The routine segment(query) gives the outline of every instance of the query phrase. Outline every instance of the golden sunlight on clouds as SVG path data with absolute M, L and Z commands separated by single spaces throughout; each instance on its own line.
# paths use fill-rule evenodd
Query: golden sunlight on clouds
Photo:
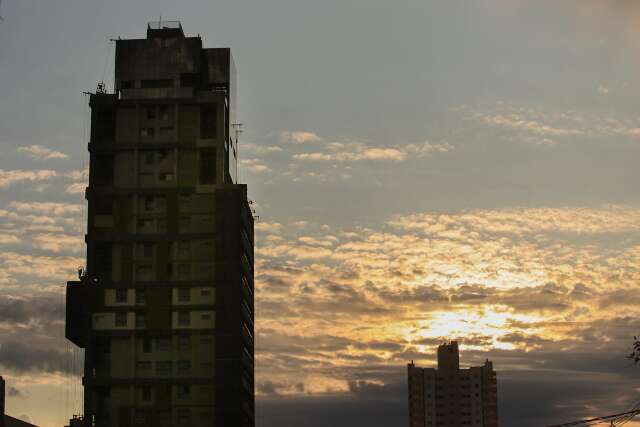
M 341 369 L 380 364 L 402 365 L 412 358 L 429 363 L 435 346 L 447 339 L 458 338 L 466 351 L 507 351 L 515 354 L 588 345 L 602 346 L 611 341 L 617 332 L 608 325 L 624 321 L 618 311 L 602 309 L 630 297 L 640 280 L 640 209 L 632 206 L 605 206 L 598 208 L 573 208 L 477 210 L 445 214 L 425 213 L 392 217 L 384 229 L 329 230 L 309 223 L 303 236 L 286 224 L 259 224 L 257 249 L 258 337 L 261 381 L 277 379 L 282 389 L 292 394 L 301 388 L 292 386 L 302 381 L 297 374 L 302 368 L 326 380 L 316 384 L 330 384 L 341 379 Z M 625 316 L 640 315 L 637 304 L 625 306 Z M 327 385 L 322 392 L 330 392 L 333 388 Z

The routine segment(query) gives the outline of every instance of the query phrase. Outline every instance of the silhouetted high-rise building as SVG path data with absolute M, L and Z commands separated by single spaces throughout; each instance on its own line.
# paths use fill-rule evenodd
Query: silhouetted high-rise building
M 117 39 L 115 53 L 115 91 L 108 94 L 103 86 L 90 96 L 91 118 L 89 186 L 85 192 L 88 203 L 87 264 L 79 281 L 67 283 L 67 338 L 85 350 L 84 375 L 84 426 L 104 427 L 151 426 L 254 427 L 253 222 L 246 186 L 237 182 L 236 165 L 237 142 L 234 133 L 236 98 L 235 65 L 229 48 L 205 49 L 200 37 L 186 37 L 179 22 L 149 23 L 146 39 Z
M 427 427 L 431 426 L 452 427 L 472 426 L 479 427 L 498 427 L 497 388 L 496 374 L 491 361 L 487 360 L 483 366 L 460 369 L 458 344 L 456 341 L 438 347 L 438 369 L 416 367 L 412 361 L 408 366 L 410 427 Z

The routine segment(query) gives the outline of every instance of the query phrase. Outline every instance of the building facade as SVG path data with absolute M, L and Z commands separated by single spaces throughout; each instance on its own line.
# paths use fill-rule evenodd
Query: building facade
M 497 386 L 496 374 L 491 361 L 487 360 L 483 366 L 460 369 L 458 344 L 456 341 L 438 346 L 438 368 L 418 368 L 412 361 L 408 366 L 408 374 L 410 427 L 461 427 L 465 426 L 482 427 L 498 427 Z
M 154 426 L 254 426 L 254 381 L 253 218 L 245 185 L 237 183 L 237 142 L 234 134 L 236 75 L 230 48 L 203 49 L 201 37 L 186 37 L 179 22 L 149 23 L 146 39 L 116 40 L 114 94 L 100 89 L 90 96 L 91 120 L 89 185 L 85 192 L 88 205 L 86 270 L 80 271 L 80 280 L 67 284 L 67 338 L 85 350 L 84 373 L 84 426 L 109 427 Z

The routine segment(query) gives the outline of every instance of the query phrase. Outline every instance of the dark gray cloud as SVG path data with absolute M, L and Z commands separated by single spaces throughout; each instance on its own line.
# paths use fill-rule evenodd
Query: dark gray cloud
M 64 297 L 60 295 L 48 295 L 44 293 L 35 297 L 13 297 L 6 294 L 0 301 L 0 323 L 4 323 L 16 326 L 19 324 L 23 325 L 31 323 L 47 324 L 63 321 L 65 316 Z
M 10 397 L 14 397 L 24 399 L 29 398 L 31 394 L 28 392 L 24 392 L 12 386 L 9 386 L 6 392 L 6 395 Z
M 4 369 L 14 371 L 22 374 L 33 373 L 45 373 L 49 374 L 58 373 L 73 373 L 77 374 L 80 370 L 80 366 L 75 366 L 72 362 L 72 354 L 56 348 L 51 348 L 41 347 L 30 339 L 25 337 L 24 342 L 20 341 L 10 340 L 0 342 L 0 364 Z
M 624 411 L 640 398 L 636 389 L 633 375 L 600 374 L 588 372 L 577 372 L 544 370 L 502 371 L 498 370 L 500 424 L 505 426 L 534 427 L 575 420 L 588 416 L 602 415 Z M 408 403 L 407 388 L 404 368 L 398 367 L 393 375 L 386 377 L 387 383 L 356 379 L 349 381 L 349 393 L 322 396 L 263 398 L 257 400 L 257 416 L 262 427 L 291 427 L 299 425 L 301 419 L 305 419 L 305 425 L 345 427 L 355 425 L 389 427 L 407 424 Z

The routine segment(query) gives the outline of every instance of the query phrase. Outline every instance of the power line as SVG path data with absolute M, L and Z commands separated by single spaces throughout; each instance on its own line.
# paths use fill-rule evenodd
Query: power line
M 610 423 L 611 426 L 620 426 L 624 424 L 629 421 L 637 415 L 640 414 L 640 401 L 632 410 L 622 413 L 578 421 L 555 425 L 548 427 L 559 427 L 582 426 L 590 426 L 605 423 Z

